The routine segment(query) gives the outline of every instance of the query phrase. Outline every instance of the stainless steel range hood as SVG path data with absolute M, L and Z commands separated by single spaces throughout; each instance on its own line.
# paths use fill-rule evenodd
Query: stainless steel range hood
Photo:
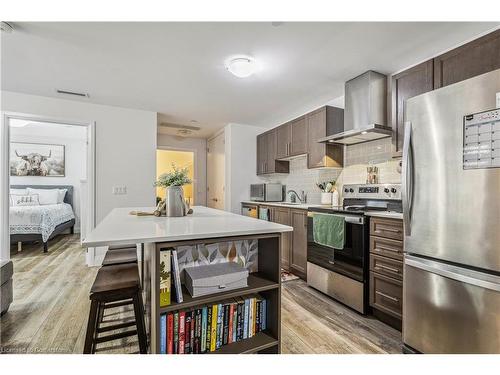
M 345 83 L 344 131 L 340 133 L 329 135 L 319 140 L 322 143 L 332 143 L 350 145 L 361 143 L 392 136 L 392 129 L 387 126 L 387 76 L 373 71 L 369 71 Z

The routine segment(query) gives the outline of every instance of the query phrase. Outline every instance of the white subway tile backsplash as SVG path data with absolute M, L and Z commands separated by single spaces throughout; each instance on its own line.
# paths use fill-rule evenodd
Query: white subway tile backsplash
M 401 183 L 401 175 L 397 170 L 399 160 L 392 160 L 391 138 L 383 139 L 346 147 L 344 155 L 344 168 L 307 169 L 307 157 L 303 156 L 290 160 L 290 174 L 279 174 L 268 176 L 259 176 L 264 182 L 278 182 L 286 185 L 287 190 L 303 191 L 307 194 L 309 203 L 316 204 L 320 204 L 320 192 L 315 183 L 336 180 L 339 192 L 342 192 L 342 185 L 347 184 L 357 184 L 366 183 L 367 170 L 366 169 L 368 165 L 376 165 L 379 169 L 379 183 Z

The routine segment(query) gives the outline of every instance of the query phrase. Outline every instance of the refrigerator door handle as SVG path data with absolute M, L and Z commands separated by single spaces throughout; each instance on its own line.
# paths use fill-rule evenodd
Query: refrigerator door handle
M 411 233 L 411 214 L 413 195 L 413 156 L 412 154 L 413 150 L 411 144 L 412 129 L 411 122 L 405 122 L 405 128 L 403 150 L 402 180 L 403 187 L 402 190 L 403 215 L 405 235 L 410 237 Z
M 432 273 L 451 279 L 461 282 L 492 290 L 500 293 L 500 276 L 497 276 L 448 264 L 417 257 L 409 255 L 405 255 L 404 261 L 405 265 L 420 269 Z

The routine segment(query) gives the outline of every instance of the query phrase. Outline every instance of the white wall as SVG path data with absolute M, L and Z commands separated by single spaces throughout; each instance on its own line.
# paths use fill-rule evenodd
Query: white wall
M 1 91 L 1 108 L 3 112 L 13 112 L 41 116 L 64 122 L 96 122 L 96 218 L 98 224 L 114 207 L 139 206 L 153 206 L 155 202 L 155 191 L 153 184 L 155 179 L 157 118 L 156 112 L 93 104 L 81 101 L 76 101 L 38 96 L 6 91 Z M 127 195 L 112 195 L 112 186 L 127 186 Z
M 194 176 L 196 192 L 195 205 L 206 205 L 207 179 L 207 161 L 206 157 L 207 153 L 207 143 L 206 139 L 199 138 L 181 137 L 164 134 L 157 134 L 157 144 L 158 148 L 165 148 L 169 149 L 195 151 L 195 167 Z
M 250 193 L 249 184 L 261 182 L 256 174 L 256 136 L 268 129 L 258 127 L 231 123 L 224 128 L 225 136 L 225 156 L 226 154 L 225 175 L 226 182 L 225 189 L 225 210 L 237 213 L 241 213 L 241 201 L 249 199 Z
M 75 227 L 75 231 L 79 233 L 81 213 L 80 207 L 81 191 L 81 180 L 86 179 L 87 143 L 87 128 L 83 126 L 68 126 L 61 124 L 37 123 L 31 123 L 23 127 L 10 127 L 10 138 L 11 142 L 21 142 L 65 145 L 65 177 L 59 177 L 25 176 L 20 177 L 10 176 L 10 185 L 69 185 L 73 186 L 73 207 L 76 219 Z M 13 148 L 11 144 L 11 153 Z

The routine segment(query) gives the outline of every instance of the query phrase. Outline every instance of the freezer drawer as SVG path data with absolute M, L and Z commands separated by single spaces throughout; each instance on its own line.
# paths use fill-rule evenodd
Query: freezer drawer
M 500 353 L 500 277 L 482 273 L 443 263 L 405 254 L 404 265 L 403 308 L 403 340 L 405 344 L 424 353 Z

